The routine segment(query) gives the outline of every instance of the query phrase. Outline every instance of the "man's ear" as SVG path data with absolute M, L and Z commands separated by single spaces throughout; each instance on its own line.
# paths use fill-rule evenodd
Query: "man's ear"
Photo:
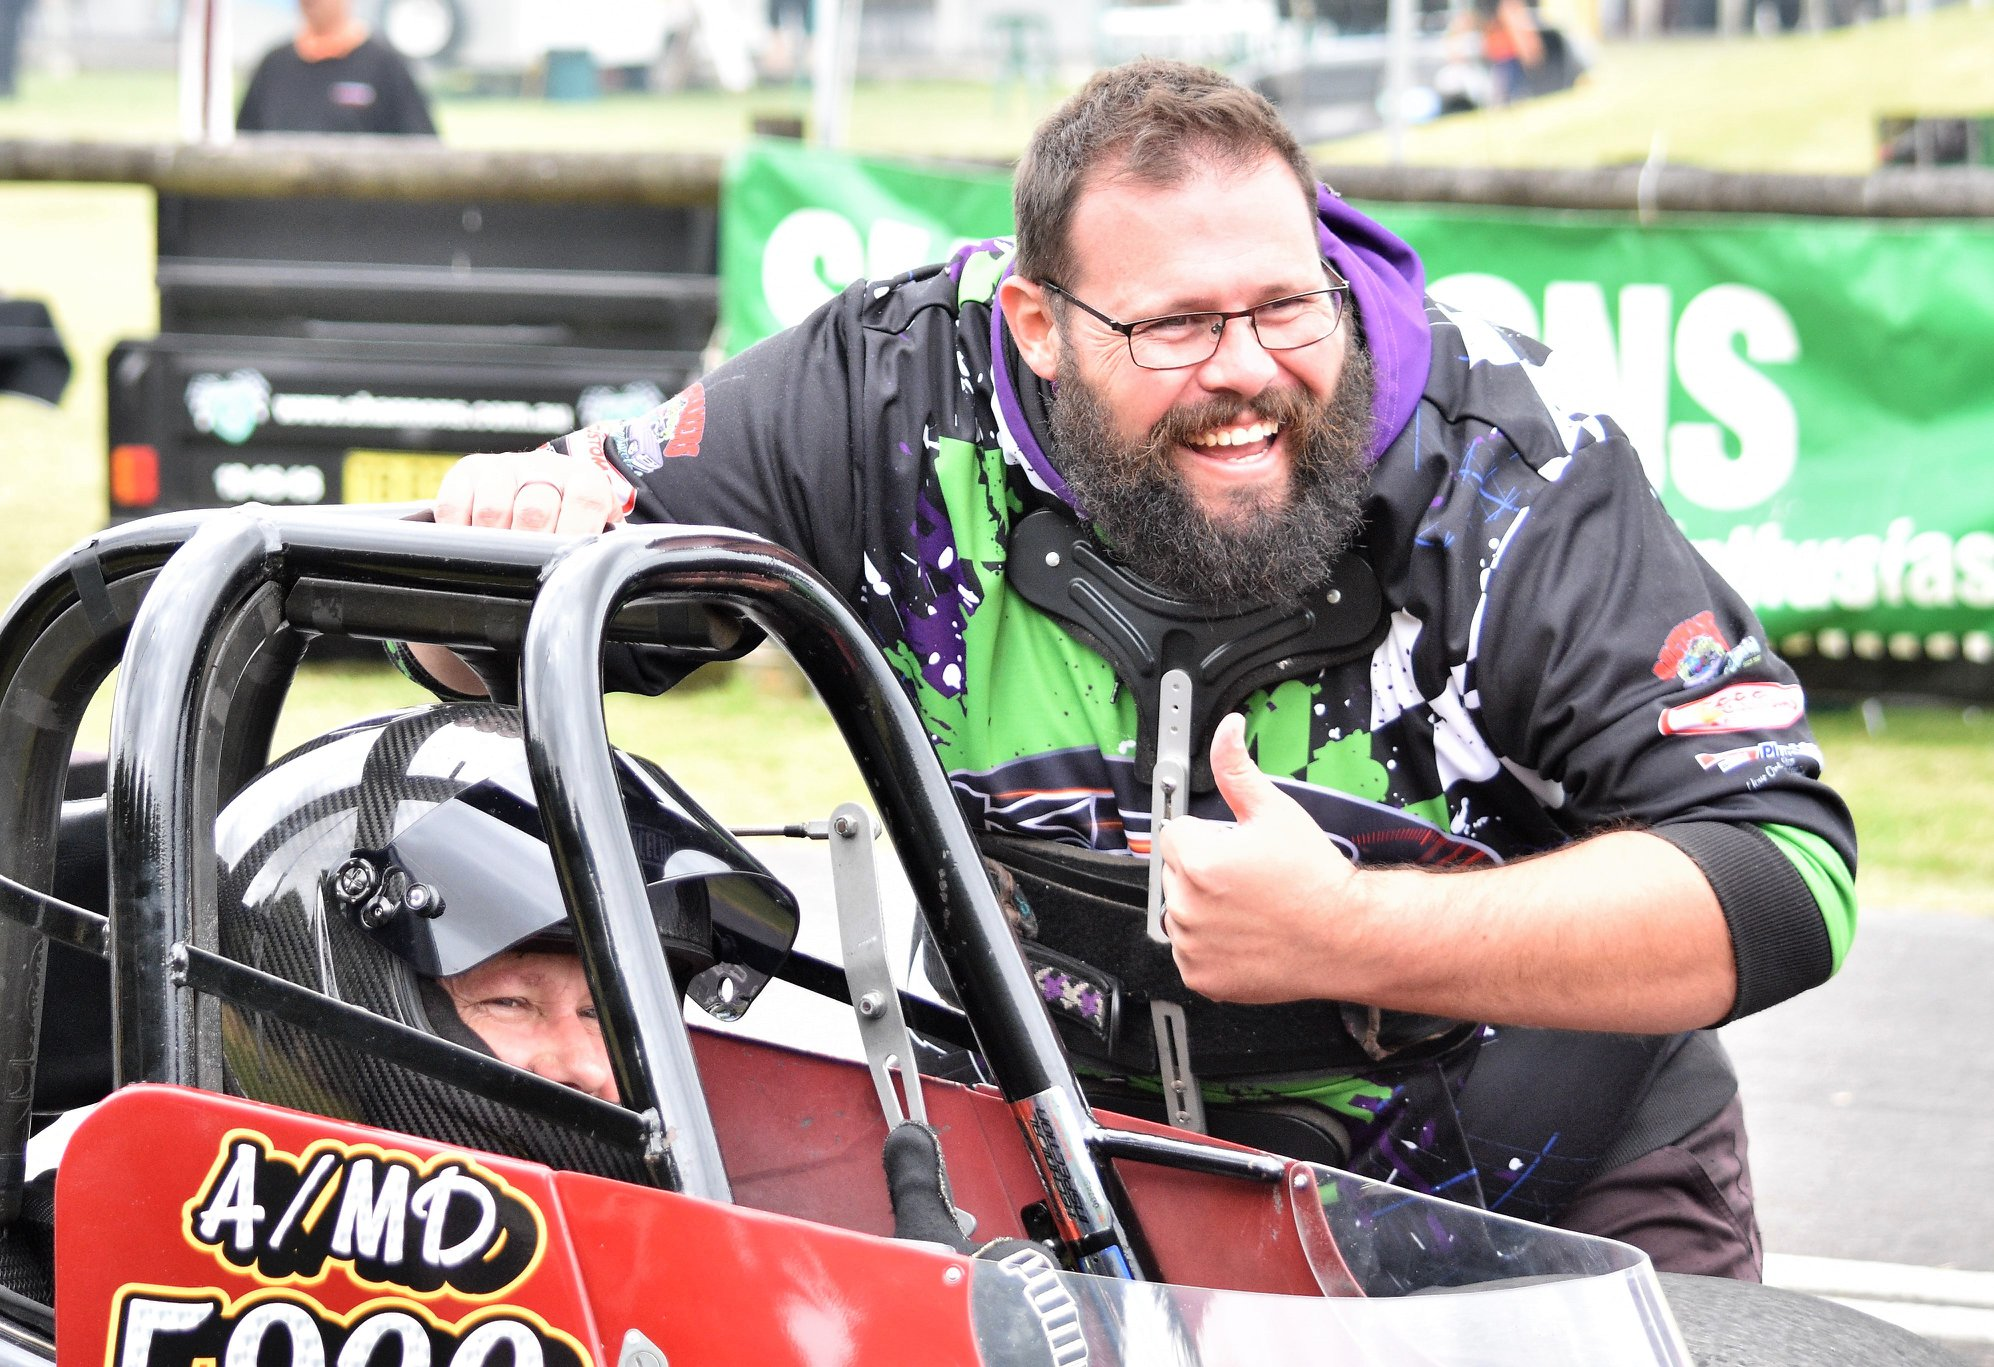
M 1024 361 L 1040 379 L 1051 383 L 1057 378 L 1060 341 L 1047 292 L 1040 284 L 1011 275 L 1002 282 L 998 298 L 1012 336 Z

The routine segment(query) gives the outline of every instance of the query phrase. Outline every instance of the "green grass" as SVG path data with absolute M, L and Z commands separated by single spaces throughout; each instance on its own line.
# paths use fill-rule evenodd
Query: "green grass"
M 1953 8 L 1919 24 L 1902 21 L 1821 36 L 1721 42 L 1689 41 L 1607 49 L 1585 89 L 1502 113 L 1451 120 L 1415 132 L 1409 151 L 1420 162 L 1595 165 L 1642 158 L 1660 127 L 1671 159 L 1736 169 L 1865 171 L 1873 158 L 1874 114 L 1899 110 L 1994 109 L 1994 12 Z M 78 362 L 78 374 L 58 409 L 0 395 L 0 597 L 8 597 L 57 554 L 103 523 L 104 359 L 113 341 L 155 331 L 150 193 L 134 187 L 0 186 L 0 291 L 48 299 Z M 1994 843 L 1979 834 L 1994 803 L 1994 723 L 1955 710 L 1891 708 L 1877 736 L 1852 712 L 1816 718 L 1833 779 L 1854 808 L 1864 844 L 1859 887 L 1864 905 L 1994 911 Z M 667 762 L 728 821 L 813 817 L 860 791 L 856 775 L 816 702 L 746 668 L 717 688 L 687 689 L 663 700 L 610 699 L 611 732 L 622 743 Z M 465 145 L 724 150 L 744 136 L 752 114 L 801 107 L 797 90 L 750 96 L 613 96 L 586 106 L 458 97 L 438 102 L 445 139 Z M 852 115 L 853 145 L 884 151 L 1008 157 L 1045 106 L 964 83 L 926 82 L 862 89 Z M 171 139 L 176 125 L 170 76 L 95 74 L 61 82 L 30 76 L 23 99 L 0 107 L 0 136 Z M 349 666 L 308 670 L 279 736 L 285 745 L 353 717 L 420 700 L 419 692 L 385 670 Z M 1382 155 L 1376 139 L 1321 148 L 1330 161 Z M 85 733 L 101 745 L 109 709 L 102 699 Z
M 808 114 L 809 92 L 787 85 L 736 95 L 704 90 L 670 94 L 614 93 L 586 102 L 439 94 L 432 101 L 441 139 L 451 145 L 474 148 L 725 153 L 744 143 L 757 116 Z M 1015 88 L 998 90 L 981 83 L 932 80 L 871 83 L 857 89 L 848 118 L 847 142 L 856 149 L 897 154 L 1012 160 L 1035 125 L 1065 92 Z M 170 72 L 88 73 L 62 79 L 29 72 L 16 102 L 0 102 L 0 136 L 142 142 L 178 140 L 175 76 Z
M 1643 162 L 1656 150 L 1670 162 L 1730 171 L 1863 174 L 1876 168 L 1878 115 L 1994 114 L 1994 8 L 1959 5 L 1918 20 L 1895 20 L 1822 33 L 1734 39 L 1690 38 L 1603 47 L 1587 77 L 1573 90 L 1480 115 L 1446 118 L 1408 131 L 1405 159 L 1423 165 L 1601 167 Z M 1387 159 L 1386 139 L 1375 134 L 1312 148 L 1325 163 L 1380 163 Z
M 1895 706 L 1883 709 L 1881 729 L 1873 735 L 1855 710 L 1817 711 L 1812 720 L 1827 760 L 1825 775 L 1850 803 L 1862 844 L 1857 886 L 1862 906 L 1994 914 L 1994 842 L 1988 841 L 1989 812 L 1994 809 L 1994 715 L 1973 710 Z
M 679 688 L 657 699 L 612 693 L 605 702 L 606 721 L 614 743 L 662 763 L 724 823 L 765 825 L 819 819 L 844 800 L 869 802 L 862 781 L 830 718 L 800 677 L 785 665 L 761 657 L 733 667 L 710 667 Z M 272 751 L 277 755 L 342 723 L 432 701 L 384 662 L 338 661 L 304 666 L 279 724 Z M 79 747 L 101 753 L 109 734 L 115 676 L 94 702 L 80 730 Z
M 1450 117 L 1408 131 L 1406 159 L 1423 165 L 1604 167 L 1646 160 L 1657 149 L 1668 161 L 1725 170 L 1860 174 L 1875 168 L 1878 115 L 1994 112 L 1994 7 L 1958 4 L 1919 19 L 1897 19 L 1823 33 L 1741 38 L 1684 37 L 1646 43 L 1613 42 L 1596 50 L 1587 78 L 1575 90 L 1486 114 Z M 742 143 L 756 114 L 805 113 L 809 94 L 790 85 L 735 95 L 697 91 L 671 94 L 615 93 L 584 103 L 437 93 L 435 112 L 444 141 L 465 147 L 724 152 Z M 856 149 L 901 154 L 1010 159 L 1022 148 L 1031 127 L 1065 91 L 936 79 L 869 83 L 855 91 L 847 141 Z M 29 72 L 19 100 L 0 104 L 0 135 L 152 141 L 178 136 L 174 76 L 169 73 L 88 73 L 64 79 Z M 1328 164 L 1385 161 L 1386 139 L 1375 134 L 1312 148 Z

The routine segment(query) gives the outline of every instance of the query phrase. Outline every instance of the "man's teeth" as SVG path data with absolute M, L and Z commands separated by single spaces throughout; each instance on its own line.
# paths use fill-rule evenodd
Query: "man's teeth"
M 1268 420 L 1243 426 L 1215 430 L 1191 437 L 1188 444 L 1209 448 L 1251 444 L 1274 436 L 1279 430 L 1279 424 Z

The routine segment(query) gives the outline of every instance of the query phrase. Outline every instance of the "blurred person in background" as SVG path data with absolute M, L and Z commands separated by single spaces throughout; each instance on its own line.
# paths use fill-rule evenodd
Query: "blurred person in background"
M 1501 107 L 1526 94 L 1531 74 L 1544 63 L 1545 47 L 1536 18 L 1524 0 L 1474 0 L 1456 21 L 1456 30 L 1472 36 L 1479 44 L 1479 56 L 1489 75 L 1489 105 Z
M 271 51 L 259 62 L 239 110 L 238 131 L 422 135 L 433 136 L 436 131 L 425 97 L 403 58 L 387 44 L 374 38 L 353 14 L 350 0 L 300 0 L 301 28 L 293 41 Z M 0 0 L 1 7 L 17 0 Z
M 26 15 L 33 0 L 0 0 L 0 99 L 12 98 L 16 93 L 20 54 L 20 41 Z

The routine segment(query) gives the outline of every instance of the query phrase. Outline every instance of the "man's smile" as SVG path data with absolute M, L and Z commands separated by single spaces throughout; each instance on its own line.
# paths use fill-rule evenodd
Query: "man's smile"
M 1205 454 L 1237 459 L 1258 454 L 1266 448 L 1281 430 L 1280 424 L 1265 419 L 1209 429 L 1188 437 L 1184 443 Z

